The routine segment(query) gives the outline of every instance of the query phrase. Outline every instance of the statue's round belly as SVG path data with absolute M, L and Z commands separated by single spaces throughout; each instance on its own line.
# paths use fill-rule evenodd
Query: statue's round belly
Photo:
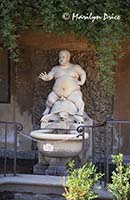
M 61 78 L 56 79 L 53 89 L 56 94 L 61 97 L 61 96 L 68 97 L 72 92 L 72 91 L 76 90 L 80 88 L 80 86 L 78 86 L 77 82 L 78 81 L 72 78 L 65 77 L 64 79 L 63 77 Z

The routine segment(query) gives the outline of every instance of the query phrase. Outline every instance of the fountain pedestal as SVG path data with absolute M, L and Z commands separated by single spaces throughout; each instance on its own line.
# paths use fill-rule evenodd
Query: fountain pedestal
M 66 175 L 67 171 L 67 164 L 70 160 L 79 155 L 82 150 L 82 138 L 81 136 L 77 137 L 78 133 L 75 131 L 71 131 L 71 133 L 69 134 L 57 134 L 47 133 L 47 130 L 43 129 L 39 130 L 36 130 L 31 132 L 30 135 L 34 138 L 38 140 L 37 144 L 39 153 L 39 163 L 34 168 L 34 173 L 40 174 L 57 175 Z M 88 133 L 85 133 L 85 139 L 88 139 L 89 136 Z
M 64 157 L 66 158 L 55 157 L 57 158 L 51 157 L 44 157 L 43 155 L 44 160 L 45 158 L 44 162 L 39 162 L 35 165 L 34 165 L 33 169 L 33 173 L 35 174 L 48 175 L 63 176 L 66 176 L 67 174 L 67 163 L 73 158 L 69 157 L 69 158 Z
M 64 176 L 68 175 L 67 174 L 67 163 L 72 159 L 71 157 L 65 158 L 67 157 L 61 157 L 63 158 L 58 157 L 54 158 L 52 157 L 48 158 L 50 157 L 45 157 L 45 159 L 47 159 L 49 163 L 49 166 L 47 170 L 46 169 L 46 174 L 49 175 Z

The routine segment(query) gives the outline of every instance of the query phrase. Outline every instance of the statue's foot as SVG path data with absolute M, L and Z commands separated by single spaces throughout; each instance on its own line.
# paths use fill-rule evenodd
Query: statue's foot
M 42 122 L 40 123 L 44 122 L 47 123 L 49 120 L 50 115 L 48 114 L 44 116 L 43 116 L 40 121 Z

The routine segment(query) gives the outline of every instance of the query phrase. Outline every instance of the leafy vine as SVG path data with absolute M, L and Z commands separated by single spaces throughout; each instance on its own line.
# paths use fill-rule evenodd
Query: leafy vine
M 130 35 L 130 14 L 129 10 L 130 6 L 130 1 L 128 0 L 88 0 L 77 0 L 73 1 L 67 0 L 64 1 L 60 0 L 20 0 L 0 0 L 0 35 L 1 41 L 6 48 L 10 50 L 12 58 L 16 61 L 18 61 L 18 46 L 17 42 L 18 38 L 22 32 L 26 29 L 35 27 L 38 31 L 38 29 L 45 31 L 61 33 L 69 32 L 73 32 L 80 36 L 86 36 L 89 42 L 96 45 L 96 50 L 99 55 L 100 73 L 103 85 L 110 93 L 113 91 L 113 85 L 115 70 L 114 72 L 114 67 L 116 63 L 117 52 L 121 46 L 120 43 L 123 39 L 129 39 Z M 68 13 L 70 16 L 73 13 L 77 13 L 85 16 L 91 12 L 94 16 L 100 16 L 106 13 L 109 15 L 119 15 L 121 19 L 119 20 L 112 19 L 104 20 L 96 20 L 93 22 L 89 20 L 63 20 L 63 13 Z M 119 56 L 123 55 L 123 53 Z

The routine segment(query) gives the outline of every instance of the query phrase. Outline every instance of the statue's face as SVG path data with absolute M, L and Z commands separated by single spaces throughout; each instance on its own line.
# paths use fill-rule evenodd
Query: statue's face
M 60 65 L 64 65 L 68 64 L 68 63 L 70 59 L 69 55 L 65 52 L 60 52 L 59 55 L 59 61 Z

